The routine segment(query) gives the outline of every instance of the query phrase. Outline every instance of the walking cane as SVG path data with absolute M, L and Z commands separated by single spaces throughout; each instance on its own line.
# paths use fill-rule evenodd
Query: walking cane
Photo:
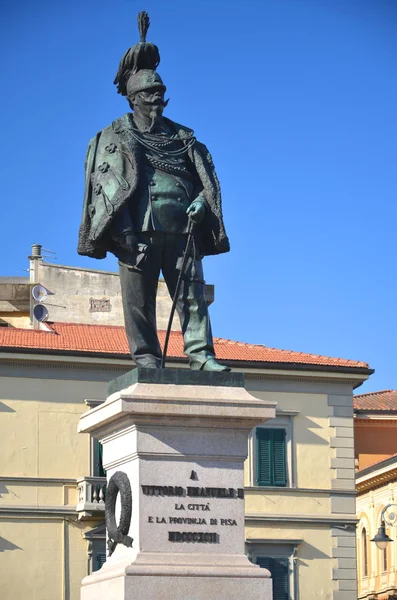
M 164 347 L 162 355 L 161 365 L 161 369 L 165 369 L 165 363 L 170 335 L 171 331 L 172 323 L 178 299 L 183 276 L 185 271 L 190 251 L 193 241 L 193 236 L 194 222 L 189 218 L 188 235 L 183 257 L 182 264 L 178 278 L 173 299 L 169 320 L 165 338 Z

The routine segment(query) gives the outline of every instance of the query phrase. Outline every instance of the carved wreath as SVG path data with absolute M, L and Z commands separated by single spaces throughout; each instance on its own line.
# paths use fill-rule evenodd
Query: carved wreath
M 118 471 L 113 474 L 108 483 L 106 492 L 105 509 L 105 514 L 106 526 L 108 534 L 108 556 L 112 555 L 118 543 L 120 543 L 128 547 L 132 546 L 133 539 L 127 535 L 130 527 L 132 510 L 132 496 L 131 489 L 128 477 L 124 472 Z M 121 513 L 119 523 L 117 526 L 115 512 L 116 502 L 118 493 L 120 493 L 121 507 Z

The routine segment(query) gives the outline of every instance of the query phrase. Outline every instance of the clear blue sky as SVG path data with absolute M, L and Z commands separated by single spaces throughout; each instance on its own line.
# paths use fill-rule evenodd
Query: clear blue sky
M 368 361 L 377 372 L 360 391 L 397 387 L 396 267 L 397 3 L 392 0 L 44 0 L 14 0 L 3 5 L 0 36 L 2 94 L 0 98 L 2 190 L 0 275 L 23 275 L 32 242 L 56 252 L 58 263 L 114 270 L 118 267 L 113 256 L 101 261 L 77 256 L 76 243 L 83 193 L 83 165 L 87 142 L 96 132 L 129 109 L 124 98 L 118 96 L 112 82 L 122 53 L 137 40 L 136 13 L 145 8 L 152 18 L 148 38 L 159 46 L 161 55 L 159 71 L 167 85 L 170 101 L 166 115 L 192 128 L 212 153 L 222 185 L 225 219 L 233 250 L 229 254 L 205 259 L 206 281 L 216 284 L 216 300 L 211 310 L 214 335 L 275 347 Z

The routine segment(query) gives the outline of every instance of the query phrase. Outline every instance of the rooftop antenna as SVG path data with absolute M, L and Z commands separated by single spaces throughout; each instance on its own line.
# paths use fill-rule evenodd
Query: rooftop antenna
M 52 251 L 48 249 L 44 249 L 43 247 L 42 251 L 43 253 L 47 253 L 47 255 L 43 255 L 43 258 L 46 259 L 52 259 L 50 260 L 55 261 L 57 260 L 56 256 L 56 252 Z M 48 256 L 48 254 L 54 255 L 52 256 Z

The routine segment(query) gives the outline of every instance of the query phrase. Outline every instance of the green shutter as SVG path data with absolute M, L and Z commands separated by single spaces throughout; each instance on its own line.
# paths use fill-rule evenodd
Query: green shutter
M 257 485 L 272 485 L 271 468 L 271 429 L 259 428 L 256 430 L 257 440 Z
M 271 574 L 273 582 L 273 600 L 290 600 L 289 589 L 289 563 L 288 558 L 257 557 L 256 562 L 261 568 L 265 568 L 269 570 Z
M 262 556 L 256 558 L 256 564 L 260 566 L 261 568 L 265 568 L 269 570 L 270 572 L 270 564 L 272 559 L 268 557 L 264 557 Z
M 106 553 L 97 553 L 95 557 L 94 571 L 96 571 L 100 569 L 102 567 L 106 560 Z
M 103 449 L 102 444 L 98 441 L 98 468 L 98 476 L 101 477 L 106 477 L 106 471 L 103 467 Z
M 287 481 L 286 470 L 286 455 L 285 440 L 286 434 L 285 429 L 258 428 L 256 431 L 257 443 L 257 485 L 262 486 L 286 486 Z
M 273 484 L 277 486 L 286 486 L 286 468 L 285 445 L 285 429 L 272 429 L 273 437 Z

